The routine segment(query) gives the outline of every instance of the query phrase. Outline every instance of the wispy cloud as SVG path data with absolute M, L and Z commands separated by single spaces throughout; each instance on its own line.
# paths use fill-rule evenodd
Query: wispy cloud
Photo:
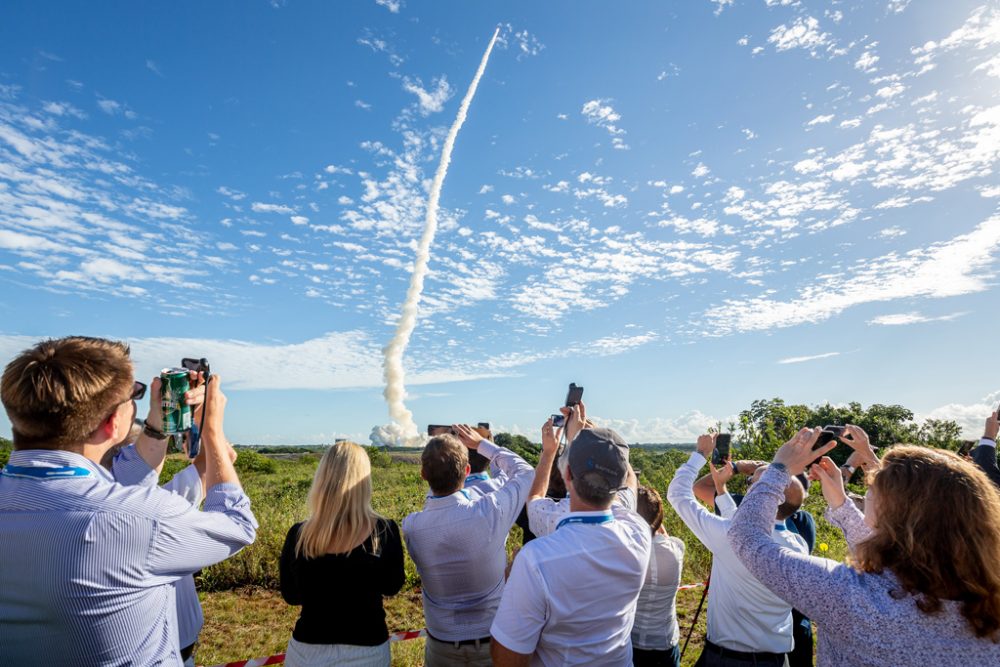
M 783 365 L 786 364 L 795 364 L 839 356 L 841 352 L 830 352 L 805 356 L 790 357 L 781 359 L 776 363 Z
M 376 5 L 384 7 L 392 13 L 399 13 L 403 4 L 402 0 L 375 0 Z
M 808 51 L 815 56 L 821 47 L 831 47 L 832 39 L 830 35 L 820 30 L 819 22 L 816 18 L 809 16 L 796 18 L 791 25 L 782 24 L 772 30 L 767 41 L 773 45 L 778 52 L 782 51 L 800 48 Z
M 433 80 L 429 90 L 425 89 L 419 78 L 412 79 L 404 76 L 403 89 L 408 92 L 417 96 L 419 113 L 424 116 L 442 111 L 445 102 L 453 96 L 454 92 L 452 88 L 448 83 L 444 75 Z
M 145 64 L 146 68 L 158 76 L 163 77 L 163 74 L 156 62 L 150 59 L 146 59 Z
M 918 312 L 909 312 L 907 313 L 902 313 L 883 315 L 874 318 L 867 323 L 874 325 L 889 326 L 902 326 L 920 323 L 950 321 L 954 320 L 966 314 L 966 312 L 958 312 L 940 316 L 925 316 Z
M 295 208 L 281 204 L 273 204 L 258 202 L 253 202 L 250 209 L 254 212 L 264 213 L 295 214 Z

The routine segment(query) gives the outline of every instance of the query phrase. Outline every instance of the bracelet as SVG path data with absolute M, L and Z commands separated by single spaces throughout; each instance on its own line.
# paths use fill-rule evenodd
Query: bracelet
M 149 425 L 148 420 L 144 420 L 143 425 L 143 434 L 153 439 L 158 440 L 163 440 L 167 439 L 168 435 L 160 431 L 155 429 Z
M 735 461 L 730 461 L 734 476 L 739 474 L 739 470 L 737 465 Z

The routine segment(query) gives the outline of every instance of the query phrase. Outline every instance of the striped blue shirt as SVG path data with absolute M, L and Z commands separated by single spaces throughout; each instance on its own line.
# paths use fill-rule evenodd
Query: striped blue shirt
M 237 484 L 220 484 L 208 489 L 204 511 L 199 511 L 182 497 L 157 487 L 121 486 L 105 469 L 81 456 L 67 451 L 27 450 L 13 451 L 0 479 L 0 653 L 4 664 L 86 665 L 114 666 L 137 665 L 180 665 L 174 583 L 183 577 L 228 557 L 254 541 L 257 525 L 248 498 Z
M 196 642 L 204 622 L 203 612 L 198 597 L 193 575 L 187 575 L 175 582 L 177 609 L 177 626 L 180 648 L 186 648 Z M 112 473 L 117 482 L 124 485 L 135 485 L 154 486 L 158 484 L 159 475 L 141 457 L 133 444 L 122 449 L 113 460 Z M 194 465 L 190 465 L 175 474 L 162 488 L 177 494 L 184 498 L 195 507 L 199 507 L 204 497 L 201 478 Z

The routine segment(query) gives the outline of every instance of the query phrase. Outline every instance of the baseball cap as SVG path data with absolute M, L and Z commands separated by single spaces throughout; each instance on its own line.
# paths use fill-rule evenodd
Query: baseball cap
M 617 432 L 606 428 L 590 428 L 581 430 L 575 437 L 569 450 L 569 466 L 574 479 L 581 480 L 597 492 L 611 496 L 624 486 L 628 469 L 628 444 Z

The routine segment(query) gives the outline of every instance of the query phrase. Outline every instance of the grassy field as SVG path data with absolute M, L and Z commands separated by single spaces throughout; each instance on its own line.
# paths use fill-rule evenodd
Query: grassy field
M 197 582 L 206 620 L 196 661 L 203 666 L 284 652 L 299 610 L 284 603 L 278 592 L 278 558 L 288 528 L 305 517 L 305 497 L 319 457 L 317 453 L 266 456 L 242 449 L 237 464 L 260 525 L 256 542 L 235 557 L 203 571 Z M 409 513 L 420 508 L 426 492 L 413 453 L 373 454 L 374 505 L 379 512 L 399 522 Z M 406 584 L 398 596 L 386 599 L 387 620 L 391 632 L 423 628 L 423 618 L 420 600 L 420 581 L 412 561 L 406 557 Z M 676 467 L 688 457 L 683 451 L 633 451 L 633 464 L 641 473 L 642 482 L 656 487 L 663 495 Z M 687 549 L 682 582 L 702 582 L 710 569 L 710 555 L 668 506 L 665 521 L 668 532 L 685 540 Z M 817 545 L 828 545 L 824 555 L 839 560 L 847 553 L 842 533 L 822 520 L 823 500 L 817 486 L 805 505 L 818 520 Z M 393 665 L 413 666 L 422 664 L 423 639 L 395 643 L 392 648 Z M 678 614 L 683 638 L 687 632 L 702 592 L 700 588 L 678 594 Z M 682 665 L 693 665 L 698 655 L 705 628 L 703 611 Z M 165 468 L 164 480 L 185 464 L 182 460 L 172 459 Z M 514 527 L 508 540 L 508 550 L 521 543 L 520 528 Z

